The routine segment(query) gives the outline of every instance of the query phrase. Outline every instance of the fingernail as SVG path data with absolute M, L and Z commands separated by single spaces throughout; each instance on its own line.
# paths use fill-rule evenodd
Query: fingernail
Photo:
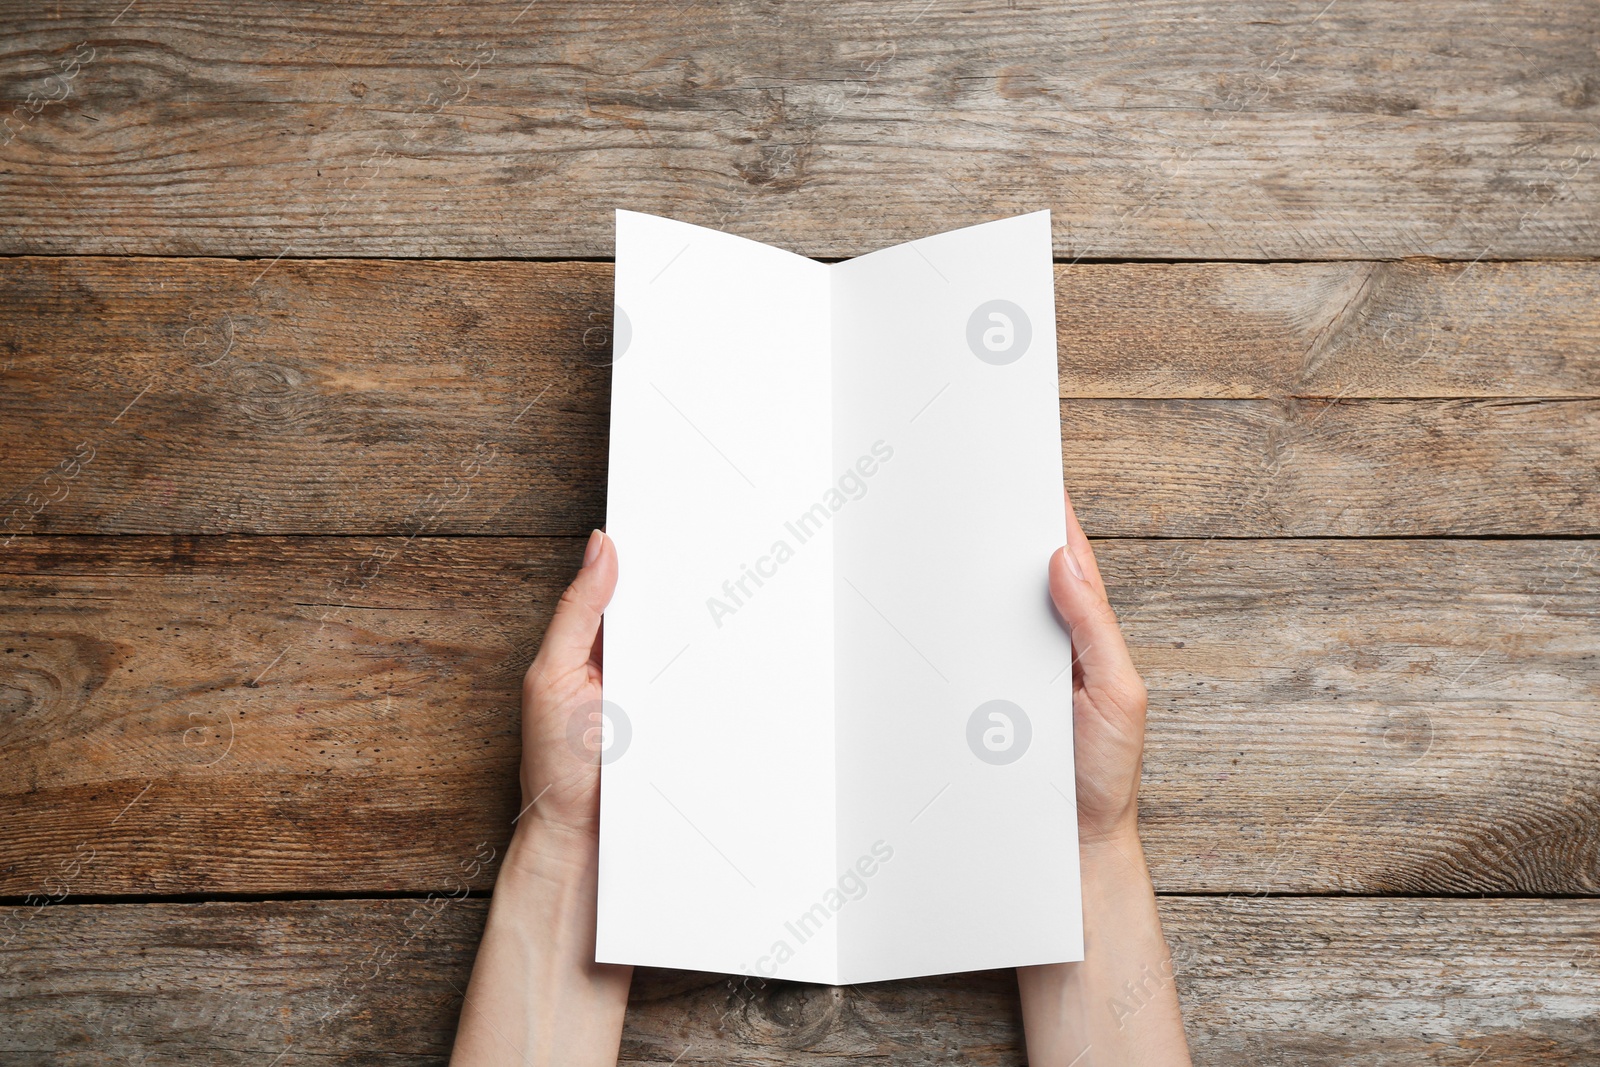
M 1068 546 L 1063 548 L 1063 553 L 1067 567 L 1077 580 L 1081 581 L 1086 581 L 1086 577 L 1071 548 Z
M 588 567 L 598 558 L 604 539 L 604 534 L 599 530 L 593 530 L 587 544 L 583 560 L 583 566 Z

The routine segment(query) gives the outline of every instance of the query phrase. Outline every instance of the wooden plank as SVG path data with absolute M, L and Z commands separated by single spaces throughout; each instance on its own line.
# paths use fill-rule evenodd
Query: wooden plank
M 26 891 L 54 892 L 61 858 L 93 854 L 71 878 L 73 892 L 344 891 L 358 884 L 435 885 L 459 834 L 503 845 L 515 807 L 519 683 L 558 596 L 582 553 L 574 542 L 396 539 L 383 540 L 70 539 L 55 546 L 19 540 L 3 563 L 12 574 L 3 615 L 7 720 L 4 808 L 14 827 L 5 837 Z
M 443 1063 L 486 909 L 484 901 L 418 900 L 92 905 L 0 910 L 9 941 L 0 951 L 0 995 L 9 1024 L 0 1035 L 0 1055 L 72 1067 L 94 1064 L 261 1063 Z M 1600 911 L 1589 900 L 1285 899 L 1167 898 L 1160 904 L 1196 1062 L 1221 1065 L 1302 1064 L 1468 1065 L 1478 1060 L 1533 1065 L 1589 1062 L 1600 1053 Z M 994 971 L 836 989 L 685 972 L 639 970 L 625 1025 L 621 1063 L 847 1065 L 861 1062 L 1022 1064 L 1020 1017 L 1012 972 Z M 1138 1026 L 1137 1000 L 1127 1001 L 1126 1025 Z
M 9 443 L 0 494 L 0 538 L 18 533 L 411 533 L 576 535 L 603 521 L 611 267 L 585 263 L 124 261 L 22 258 L 0 262 L 0 304 L 10 311 L 0 394 L 0 437 Z M 1109 536 L 1588 534 L 1600 527 L 1595 396 L 1600 394 L 1600 264 L 1063 265 L 1057 273 L 1067 477 L 1088 528 Z M 1559 404 L 1504 401 L 1552 396 Z
M 123 262 L 57 263 L 35 260 L 12 264 L 6 300 L 16 310 L 17 336 L 0 401 L 0 436 L 9 441 L 2 530 L 122 532 L 457 532 L 578 533 L 603 521 L 611 294 L 608 274 L 590 265 L 553 265 L 509 303 L 507 287 L 478 292 L 479 265 L 435 263 L 396 286 L 391 265 L 323 263 L 307 270 L 285 261 L 252 287 L 263 266 L 229 260 L 197 270 L 173 261 L 149 271 Z M 71 343 L 36 331 L 76 322 Z M 78 475 L 58 467 L 73 456 L 90 456 Z M 55 469 L 54 485 L 39 485 Z
M 1593 397 L 1600 395 L 1600 263 L 1479 263 L 1467 265 L 1406 260 L 1398 263 L 1148 264 L 1082 264 L 1057 267 L 1057 321 L 1062 398 L 1282 398 Z
M 595 8 L 574 0 L 493 3 L 142 2 L 125 11 L 82 0 L 40 9 L 11 0 L 0 90 L 7 112 L 0 251 L 52 253 L 592 257 L 610 254 L 614 205 L 683 217 L 818 256 L 846 256 L 1007 213 L 1052 207 L 1061 257 L 1224 259 L 1510 258 L 1600 255 L 1600 235 L 1587 208 L 1600 193 L 1593 65 L 1595 0 L 1543 7 L 1476 0 L 1245 2 L 1218 7 L 1159 0 L 1022 7 L 998 1 L 893 5 L 641 4 Z
M 1104 536 L 1283 536 L 1592 535 L 1600 529 L 1600 400 L 1283 401 L 1063 401 L 1062 428 L 1066 482 L 1084 526 Z
M 1062 398 L 1276 398 L 1595 397 L 1600 388 L 1600 262 L 1486 262 L 1459 264 L 1417 260 L 1392 263 L 1057 264 L 1056 285 Z M 142 370 L 162 371 L 165 360 L 224 376 L 295 347 L 317 350 L 342 366 L 380 365 L 412 389 L 436 389 L 461 377 L 489 383 L 519 377 L 531 383 L 560 369 L 603 368 L 609 359 L 613 267 L 595 262 L 312 260 L 264 264 L 227 259 L 133 259 L 16 257 L 0 260 L 0 303 L 8 312 L 4 371 L 8 389 L 32 390 L 37 404 L 48 386 L 75 391 L 142 387 Z M 581 381 L 583 394 L 603 387 L 601 375 Z
M 503 846 L 516 808 L 517 684 L 582 546 L 563 539 L 28 538 L 0 557 L 0 895 L 75 898 L 131 894 L 426 892 L 449 876 L 462 849 Z M 1153 696 L 1142 811 L 1154 877 L 1163 890 L 1222 893 L 1597 893 L 1600 881 L 1600 546 L 1583 541 L 1213 541 L 1100 541 L 1100 560 Z M 475 890 L 489 887 L 492 867 L 466 881 Z

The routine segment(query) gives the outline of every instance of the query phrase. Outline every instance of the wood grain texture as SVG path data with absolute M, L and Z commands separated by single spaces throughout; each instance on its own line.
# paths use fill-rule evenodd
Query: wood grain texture
M 416 900 L 57 906 L 1 910 L 0 987 L 12 1024 L 0 1030 L 0 1060 L 61 1067 L 113 1064 L 279 1064 L 443 1064 L 486 909 L 484 901 Z M 1395 1067 L 1471 1064 L 1573 1065 L 1600 1058 L 1600 911 L 1584 900 L 1520 900 L 1163 898 L 1161 908 L 1196 1063 L 1213 1065 L 1381 1063 Z M 636 975 L 623 1038 L 622 1064 L 846 1065 L 860 1062 L 1023 1064 L 1014 975 L 1000 971 L 839 988 L 642 969 Z M 1119 1016 L 1138 1026 L 1137 1000 L 1128 997 Z
M 1600 395 L 1600 263 L 1547 261 L 1459 264 L 1416 261 L 1343 263 L 1056 264 L 1055 272 L 1062 398 L 1281 398 L 1592 397 Z M 8 390 L 42 392 L 46 383 L 74 393 L 138 389 L 143 370 L 207 370 L 220 379 L 285 352 L 310 348 L 345 366 L 381 368 L 411 390 L 521 376 L 528 384 L 589 368 L 603 372 L 580 380 L 578 394 L 600 390 L 610 358 L 612 264 L 589 262 L 338 260 L 279 261 L 22 257 L 0 259 L 1 340 Z
M 1085 527 L 1103 536 L 1403 536 L 1539 534 L 1594 535 L 1600 527 L 1600 400 L 1451 400 L 1430 401 L 1063 401 L 1062 428 L 1066 481 Z
M 603 523 L 612 277 L 611 256 L 616 206 L 666 214 L 829 259 L 1040 207 L 1053 210 L 1065 471 L 1153 699 L 1140 819 L 1158 889 L 1162 911 L 1197 1064 L 1600 1064 L 1600 541 L 1600 515 L 1600 0 L 1536 6 L 1483 0 L 1001 3 L 657 3 L 221 0 L 0 0 L 0 741 L 0 898 L 0 987 L 0 1064 L 443 1064 L 487 903 L 517 798 L 517 685 L 590 527 Z M 623 1038 L 624 1064 L 1023 1063 L 1013 976 L 998 971 L 842 989 L 641 970 Z M 416 898 L 188 902 L 279 894 Z
M 502 848 L 517 809 L 518 682 L 582 546 L 566 539 L 167 538 L 19 538 L 0 561 L 0 894 L 59 899 L 132 894 L 423 892 L 447 888 L 477 847 Z M 1153 693 L 1141 815 L 1156 885 L 1166 891 L 1225 893 L 1600 893 L 1600 547 L 1576 541 L 1214 541 L 1100 541 L 1097 551 L 1137 661 Z M 488 889 L 492 863 L 461 882 Z
M 1503 398 L 1600 396 L 1600 264 L 1560 262 L 1448 264 L 1410 261 L 1391 263 L 1058 264 L 1056 293 L 1062 398 Z
M 1204 259 L 1514 258 L 1600 255 L 1592 206 L 1600 192 L 1596 1 L 1516 6 L 1485 0 L 1243 2 L 1205 9 L 1171 0 L 1020 6 L 1007 3 L 657 4 L 592 6 L 572 0 L 492 3 L 142 2 L 125 11 L 82 0 L 44 7 L 7 3 L 0 95 L 12 118 L 4 133 L 0 251 L 49 253 L 589 257 L 610 255 L 614 206 L 679 216 L 814 255 L 846 256 L 992 217 L 1051 207 L 1061 257 Z
M 22 259 L 0 261 L 0 304 L 10 312 L 0 330 L 0 435 L 8 445 L 0 486 L 0 538 L 19 533 L 316 533 L 579 534 L 603 522 L 611 293 L 609 265 L 584 263 Z M 1086 527 L 1105 536 L 1584 534 L 1600 530 L 1600 311 L 1600 264 L 1379 264 L 1061 265 L 1057 285 L 1066 472 Z

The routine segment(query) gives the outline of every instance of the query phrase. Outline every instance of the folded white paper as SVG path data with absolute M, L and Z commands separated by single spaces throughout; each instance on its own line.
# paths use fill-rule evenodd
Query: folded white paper
M 1047 561 L 1065 539 L 1050 217 L 1043 211 L 943 234 L 829 265 L 721 232 L 634 212 L 618 211 L 608 525 L 620 557 L 620 581 L 604 623 L 605 716 L 597 960 L 839 984 L 1082 959 L 1071 717 L 1071 645 L 1047 597 Z

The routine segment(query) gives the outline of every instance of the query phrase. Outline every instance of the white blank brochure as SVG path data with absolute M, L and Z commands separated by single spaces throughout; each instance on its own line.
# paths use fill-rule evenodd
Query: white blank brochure
M 1082 959 L 1072 746 L 1070 642 L 1047 596 L 1047 559 L 1065 540 L 1050 222 L 1045 211 L 950 232 L 831 265 L 711 229 L 619 210 L 608 519 L 621 573 L 604 625 L 606 736 L 602 776 L 597 960 L 838 984 Z

